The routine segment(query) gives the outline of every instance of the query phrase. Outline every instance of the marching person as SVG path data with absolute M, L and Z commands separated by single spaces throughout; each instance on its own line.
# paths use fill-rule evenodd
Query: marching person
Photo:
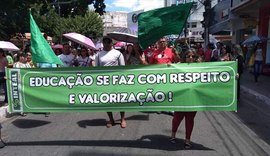
M 98 66 L 123 66 L 125 65 L 125 61 L 124 57 L 120 51 L 113 49 L 113 46 L 112 39 L 106 36 L 104 37 L 103 38 L 103 50 L 97 53 L 95 59 L 95 65 Z M 112 112 L 107 112 L 109 119 L 106 124 L 107 128 L 108 128 L 112 127 L 115 123 Z M 125 112 L 120 112 L 121 118 L 121 128 L 126 128 L 127 124 L 125 118 Z
M 63 53 L 59 55 L 58 56 L 63 63 L 63 67 L 72 67 L 73 65 L 73 60 L 75 56 L 71 53 L 71 48 L 69 44 L 68 43 L 64 43 L 66 44 L 63 44 Z
M 163 37 L 159 39 L 158 44 L 158 49 L 154 51 L 149 61 L 149 64 L 167 64 L 176 63 L 180 61 L 181 60 L 177 58 L 172 48 L 169 48 L 167 45 L 167 38 Z M 172 115 L 174 113 L 172 112 L 165 112 Z M 157 112 L 158 114 L 161 112 Z
M 172 49 L 172 48 L 167 47 L 167 39 L 164 37 L 162 37 L 158 42 L 158 49 L 154 51 L 149 61 L 149 64 L 169 64 L 178 62 L 177 58 L 176 58 L 174 53 Z
M 185 118 L 185 128 L 186 130 L 185 135 L 184 148 L 186 149 L 190 149 L 191 147 L 191 135 L 193 130 L 194 124 L 194 119 L 196 115 L 197 112 L 195 111 L 193 112 L 174 112 L 174 114 L 172 122 L 172 128 L 171 137 L 170 139 L 171 143 L 176 143 L 176 133 L 179 126 L 182 120 Z M 192 48 L 190 48 L 185 52 L 185 56 L 184 61 L 187 63 L 199 62 L 199 60 L 201 60 L 196 53 L 196 50 Z
M 81 50 L 80 54 L 78 58 L 78 63 L 80 67 L 87 67 L 92 66 L 92 61 L 90 57 L 89 56 L 88 49 L 86 47 L 82 47 Z

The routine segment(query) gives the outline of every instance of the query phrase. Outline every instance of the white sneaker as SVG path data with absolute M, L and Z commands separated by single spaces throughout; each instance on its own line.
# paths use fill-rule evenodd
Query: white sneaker
M 1 140 L 0 142 L 0 148 L 6 147 L 5 146 L 5 145 Z

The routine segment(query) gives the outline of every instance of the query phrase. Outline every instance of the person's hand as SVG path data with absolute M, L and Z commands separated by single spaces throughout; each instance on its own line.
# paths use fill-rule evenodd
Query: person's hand
M 239 77 L 239 73 L 236 74 L 236 78 L 238 81 Z

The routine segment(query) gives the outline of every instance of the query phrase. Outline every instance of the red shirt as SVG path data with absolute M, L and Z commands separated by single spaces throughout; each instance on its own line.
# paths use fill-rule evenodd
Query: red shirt
M 212 50 L 211 49 L 207 49 L 204 54 L 205 63 L 206 62 L 210 62 L 212 53 Z
M 153 52 L 154 51 L 150 48 L 147 48 L 147 49 L 143 51 L 144 55 L 145 55 L 148 62 L 149 62 L 150 58 L 151 59 Z
M 174 57 L 174 53 L 173 53 L 171 48 L 166 48 L 166 49 L 162 51 L 159 49 L 157 49 L 157 50 L 153 52 L 152 57 L 150 59 L 149 64 L 162 64 L 171 63 L 175 62 L 173 60 L 175 56 Z

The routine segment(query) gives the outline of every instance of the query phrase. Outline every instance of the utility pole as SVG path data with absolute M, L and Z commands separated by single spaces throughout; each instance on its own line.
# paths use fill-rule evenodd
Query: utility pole
M 205 12 L 203 13 L 204 19 L 204 23 L 205 25 L 204 30 L 205 28 L 204 35 L 204 39 L 205 47 L 207 47 L 209 43 L 209 32 L 210 16 L 211 4 L 211 0 L 205 0 L 203 4 L 204 4 L 205 10 Z

